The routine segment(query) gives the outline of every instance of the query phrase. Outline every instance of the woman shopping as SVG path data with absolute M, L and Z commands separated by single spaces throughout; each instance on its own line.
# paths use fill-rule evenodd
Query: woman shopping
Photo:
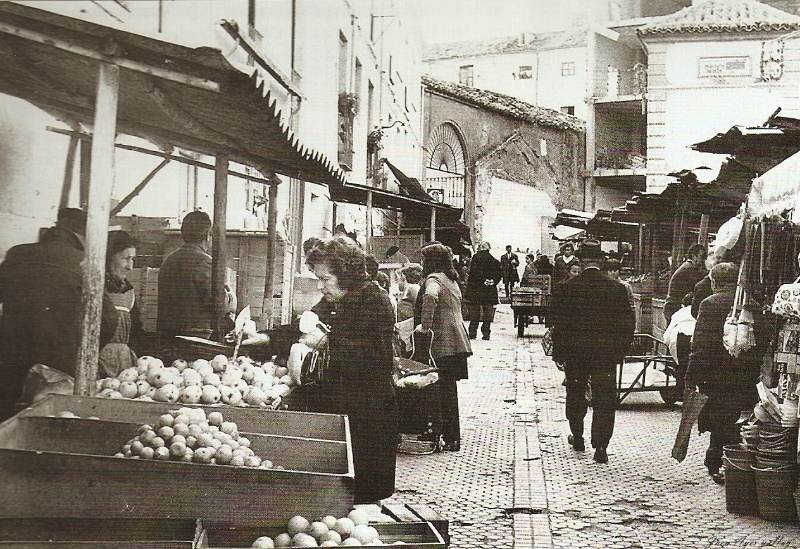
M 117 311 L 118 317 L 116 330 L 111 340 L 102 349 L 99 356 L 100 371 L 97 376 L 113 377 L 123 370 L 137 365 L 137 357 L 128 345 L 142 334 L 142 328 L 133 285 L 129 282 L 128 277 L 132 270 L 136 251 L 136 243 L 129 233 L 120 230 L 110 232 L 108 236 L 105 286 L 107 294 Z
M 468 335 L 463 323 L 461 306 L 462 296 L 457 282 L 458 278 L 453 266 L 453 259 L 450 250 L 442 244 L 435 243 L 425 246 L 422 250 L 423 281 L 416 304 L 415 323 L 418 327 L 414 330 L 424 335 L 432 334 L 431 341 L 431 352 L 439 371 L 439 392 L 441 405 L 443 449 L 447 451 L 459 451 L 461 442 L 457 381 L 468 377 L 467 359 L 472 353 Z
M 307 263 L 319 280 L 319 286 L 329 315 L 319 315 L 329 322 L 329 361 L 309 411 L 348 415 L 353 446 L 355 503 L 374 503 L 393 494 L 395 483 L 395 457 L 398 438 L 397 411 L 392 377 L 393 367 L 393 351 L 392 342 L 395 314 L 386 292 L 368 277 L 365 267 L 365 255 L 355 242 L 343 235 L 319 243 L 308 253 Z

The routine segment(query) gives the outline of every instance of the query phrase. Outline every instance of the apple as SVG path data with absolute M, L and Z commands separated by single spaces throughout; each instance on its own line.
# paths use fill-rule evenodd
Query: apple
M 185 386 L 194 385 L 202 385 L 203 378 L 200 373 L 193 369 L 187 367 L 182 373 L 183 382 Z
M 342 539 L 341 535 L 337 532 L 333 530 L 327 529 L 319 538 L 320 543 L 323 543 L 327 541 L 331 541 L 335 542 L 337 547 L 341 543 Z M 321 523 L 328 528 L 327 524 L 323 522 Z M 336 519 L 332 517 L 334 525 Z
M 224 421 L 222 413 L 218 411 L 213 411 L 207 414 L 207 419 L 210 425 L 221 426 Z
M 221 394 L 218 388 L 212 385 L 204 385 L 202 389 L 201 402 L 208 404 L 215 404 L 221 401 Z
M 107 398 L 112 399 L 121 399 L 123 398 L 122 394 L 118 391 L 113 390 L 108 394 Z
M 361 542 L 357 539 L 352 537 L 348 537 L 339 545 L 342 546 L 362 546 Z
M 367 524 L 360 524 L 355 526 L 349 536 L 358 540 L 362 545 L 366 544 L 370 542 L 374 539 L 378 537 L 377 530 Z
M 136 382 L 137 389 L 137 393 L 139 396 L 146 395 L 148 389 L 152 386 L 145 380 L 147 379 L 141 379 Z
M 249 388 L 244 398 L 248 404 L 257 406 L 265 402 L 267 398 L 266 393 L 261 389 L 254 386 Z
M 305 548 L 312 547 L 318 547 L 317 541 L 313 537 L 308 534 L 302 532 L 297 534 L 292 537 L 292 546 L 295 547 Z
M 337 521 L 337 518 L 331 515 L 327 515 L 327 516 L 322 517 L 321 522 L 325 523 L 329 530 L 332 530 L 335 525 Z
M 144 447 L 139 454 L 140 459 L 154 459 L 155 455 L 155 449 L 151 447 Z
M 196 371 L 203 377 L 209 374 L 214 372 L 213 368 L 207 360 L 203 359 L 197 359 L 192 364 L 192 368 Z
M 355 526 L 353 522 L 350 518 L 344 517 L 338 519 L 332 529 L 338 533 L 344 538 L 350 534 Z
M 153 386 L 149 386 L 145 394 L 145 396 L 149 397 L 149 398 L 154 400 L 157 389 L 157 388 Z
M 198 385 L 189 385 L 181 388 L 179 395 L 179 401 L 183 403 L 190 404 L 196 404 L 200 402 L 202 394 L 202 388 Z
M 117 378 L 122 382 L 129 381 L 136 382 L 139 376 L 139 373 L 136 367 L 132 367 L 123 370 L 118 374 Z
M 239 454 L 234 454 L 231 459 L 230 464 L 231 466 L 238 467 L 243 467 L 245 462 L 245 457 Z
M 137 362 L 137 371 L 140 373 L 145 373 L 148 371 L 149 365 L 152 360 L 156 360 L 151 356 L 146 355 L 138 357 Z
M 223 444 L 218 448 L 216 449 L 215 456 L 216 462 L 220 464 L 229 464 L 233 456 L 233 449 L 227 444 Z
M 178 359 L 174 360 L 171 366 L 175 368 L 180 372 L 183 372 L 188 366 L 188 364 L 186 360 L 182 359 Z
M 203 385 L 211 385 L 217 387 L 222 383 L 219 375 L 214 373 L 204 376 L 203 381 Z
M 254 541 L 251 547 L 255 549 L 274 549 L 275 545 L 272 539 L 268 536 L 261 536 Z
M 211 459 L 213 458 L 215 450 L 210 447 L 203 447 L 195 450 L 193 454 L 193 461 L 206 464 L 211 463 Z
M 168 385 L 175 385 L 177 381 L 177 374 L 167 369 L 163 368 L 158 370 L 157 370 L 153 377 L 153 381 L 151 384 L 159 388 Z M 147 382 L 150 382 L 149 378 Z
M 101 387 L 104 389 L 109 389 L 113 391 L 117 391 L 121 383 L 119 379 L 109 377 L 104 379 L 103 379 Z
M 330 531 L 326 524 L 320 521 L 315 521 L 311 523 L 309 530 L 309 534 L 313 536 L 317 541 L 322 541 L 321 537 L 327 532 Z
M 355 526 L 364 525 L 368 524 L 369 521 L 367 513 L 363 509 L 355 508 L 351 510 L 347 516 L 352 520 Z
M 180 391 L 176 385 L 172 384 L 167 384 L 157 389 L 154 396 L 155 400 L 163 402 L 169 402 L 173 403 L 177 402 L 179 397 Z
M 289 519 L 287 523 L 287 531 L 290 536 L 293 536 L 299 533 L 303 533 L 308 532 L 311 523 L 304 516 L 296 515 Z
M 138 396 L 138 389 L 136 384 L 132 381 L 125 381 L 120 384 L 120 386 L 118 390 L 123 398 L 134 398 Z
M 225 370 L 228 365 L 228 359 L 225 355 L 219 354 L 212 358 L 210 363 L 215 373 L 216 372 L 221 372 L 225 371 Z
M 275 546 L 277 548 L 284 548 L 291 547 L 292 543 L 292 537 L 287 533 L 282 533 L 274 538 Z

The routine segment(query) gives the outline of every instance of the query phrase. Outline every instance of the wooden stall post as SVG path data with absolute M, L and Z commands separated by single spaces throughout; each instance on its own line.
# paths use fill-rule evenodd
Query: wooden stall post
M 71 195 L 74 169 L 76 156 L 80 142 L 80 139 L 76 136 L 71 136 L 66 158 L 64 176 L 62 187 L 62 191 L 59 203 L 59 209 L 68 207 L 70 195 Z
M 90 184 L 88 188 L 88 208 L 81 308 L 80 346 L 77 359 L 74 391 L 75 395 L 88 396 L 93 392 L 98 368 L 100 331 L 103 306 L 105 267 L 109 213 L 114 171 L 114 149 L 119 89 L 119 66 L 102 63 L 99 70 L 94 118 L 94 137 L 92 141 Z
M 229 159 L 224 156 L 217 156 L 215 164 L 215 179 L 214 202 L 212 237 L 212 276 L 211 285 L 214 298 L 214 320 L 212 324 L 213 334 L 217 341 L 221 341 L 224 334 L 224 326 L 223 319 L 226 313 L 225 294 L 222 290 L 225 283 L 226 265 L 226 221 L 227 207 L 228 171 Z
M 431 209 L 431 219 L 430 238 L 431 243 L 436 240 L 436 208 L 432 206 Z
M 366 224 L 365 247 L 367 252 L 370 253 L 372 250 L 372 242 L 373 230 L 372 223 L 373 201 L 373 196 L 371 191 L 367 191 L 366 218 Z
M 277 210 L 278 188 L 279 179 L 274 183 L 270 184 L 268 191 L 268 210 L 267 231 L 266 264 L 264 295 L 262 303 L 262 312 L 260 320 L 260 329 L 268 329 L 272 327 L 273 315 L 273 303 L 275 262 L 277 238 Z
M 701 214 L 700 224 L 698 238 L 697 243 L 700 244 L 707 245 L 708 241 L 708 237 L 710 220 L 710 214 L 705 214 Z

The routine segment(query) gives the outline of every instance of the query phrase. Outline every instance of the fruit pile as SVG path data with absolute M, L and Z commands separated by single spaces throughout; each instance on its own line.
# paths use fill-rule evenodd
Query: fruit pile
M 206 414 L 202 408 L 190 408 L 186 407 L 160 416 L 154 425 L 145 424 L 140 426 L 138 435 L 126 443 L 121 452 L 114 456 L 125 458 L 167 460 L 268 469 L 281 469 L 282 467 L 273 465 L 271 461 L 257 456 L 250 447 L 250 440 L 239 434 L 236 423 L 225 421 L 221 412 L 215 411 Z
M 276 365 L 271 361 L 260 364 L 253 361 L 248 357 L 240 357 L 233 361 L 222 355 L 217 355 L 211 361 L 199 359 L 189 363 L 183 359 L 176 360 L 167 368 L 160 359 L 147 356 L 139 357 L 137 366 L 123 370 L 117 377 L 105 378 L 97 381 L 98 396 L 113 399 L 125 398 L 185 404 L 224 404 L 238 406 L 276 407 L 291 390 L 291 381 L 287 368 Z
M 363 510 L 354 509 L 345 517 L 338 519 L 330 515 L 313 522 L 302 516 L 291 517 L 287 525 L 287 532 L 279 534 L 273 538 L 266 536 L 260 537 L 253 542 L 252 547 L 258 549 L 300 547 L 378 546 L 387 545 L 378 538 L 378 532 L 375 527 L 369 525 L 367 515 Z M 401 541 L 396 541 L 391 545 L 406 545 Z

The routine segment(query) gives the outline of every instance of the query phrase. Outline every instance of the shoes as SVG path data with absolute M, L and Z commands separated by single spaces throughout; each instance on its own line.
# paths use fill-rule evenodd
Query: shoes
M 608 457 L 607 453 L 606 448 L 602 447 L 595 448 L 595 453 L 593 459 L 598 463 L 608 463 Z
M 471 333 L 467 335 L 469 335 L 469 339 L 473 340 L 477 338 L 477 334 L 473 334 Z
M 487 341 L 491 340 L 490 339 L 490 336 L 486 335 L 485 334 L 482 338 L 482 340 Z
M 717 484 L 724 485 L 725 483 L 725 478 L 724 471 L 719 471 L 713 472 L 709 469 L 709 474 L 714 482 Z
M 583 437 L 576 437 L 570 433 L 568 436 L 568 442 L 573 448 L 576 451 L 582 452 L 585 451 L 585 443 Z
M 442 447 L 442 450 L 445 451 L 455 452 L 460 451 L 460 440 L 456 440 L 449 442 L 445 442 Z

